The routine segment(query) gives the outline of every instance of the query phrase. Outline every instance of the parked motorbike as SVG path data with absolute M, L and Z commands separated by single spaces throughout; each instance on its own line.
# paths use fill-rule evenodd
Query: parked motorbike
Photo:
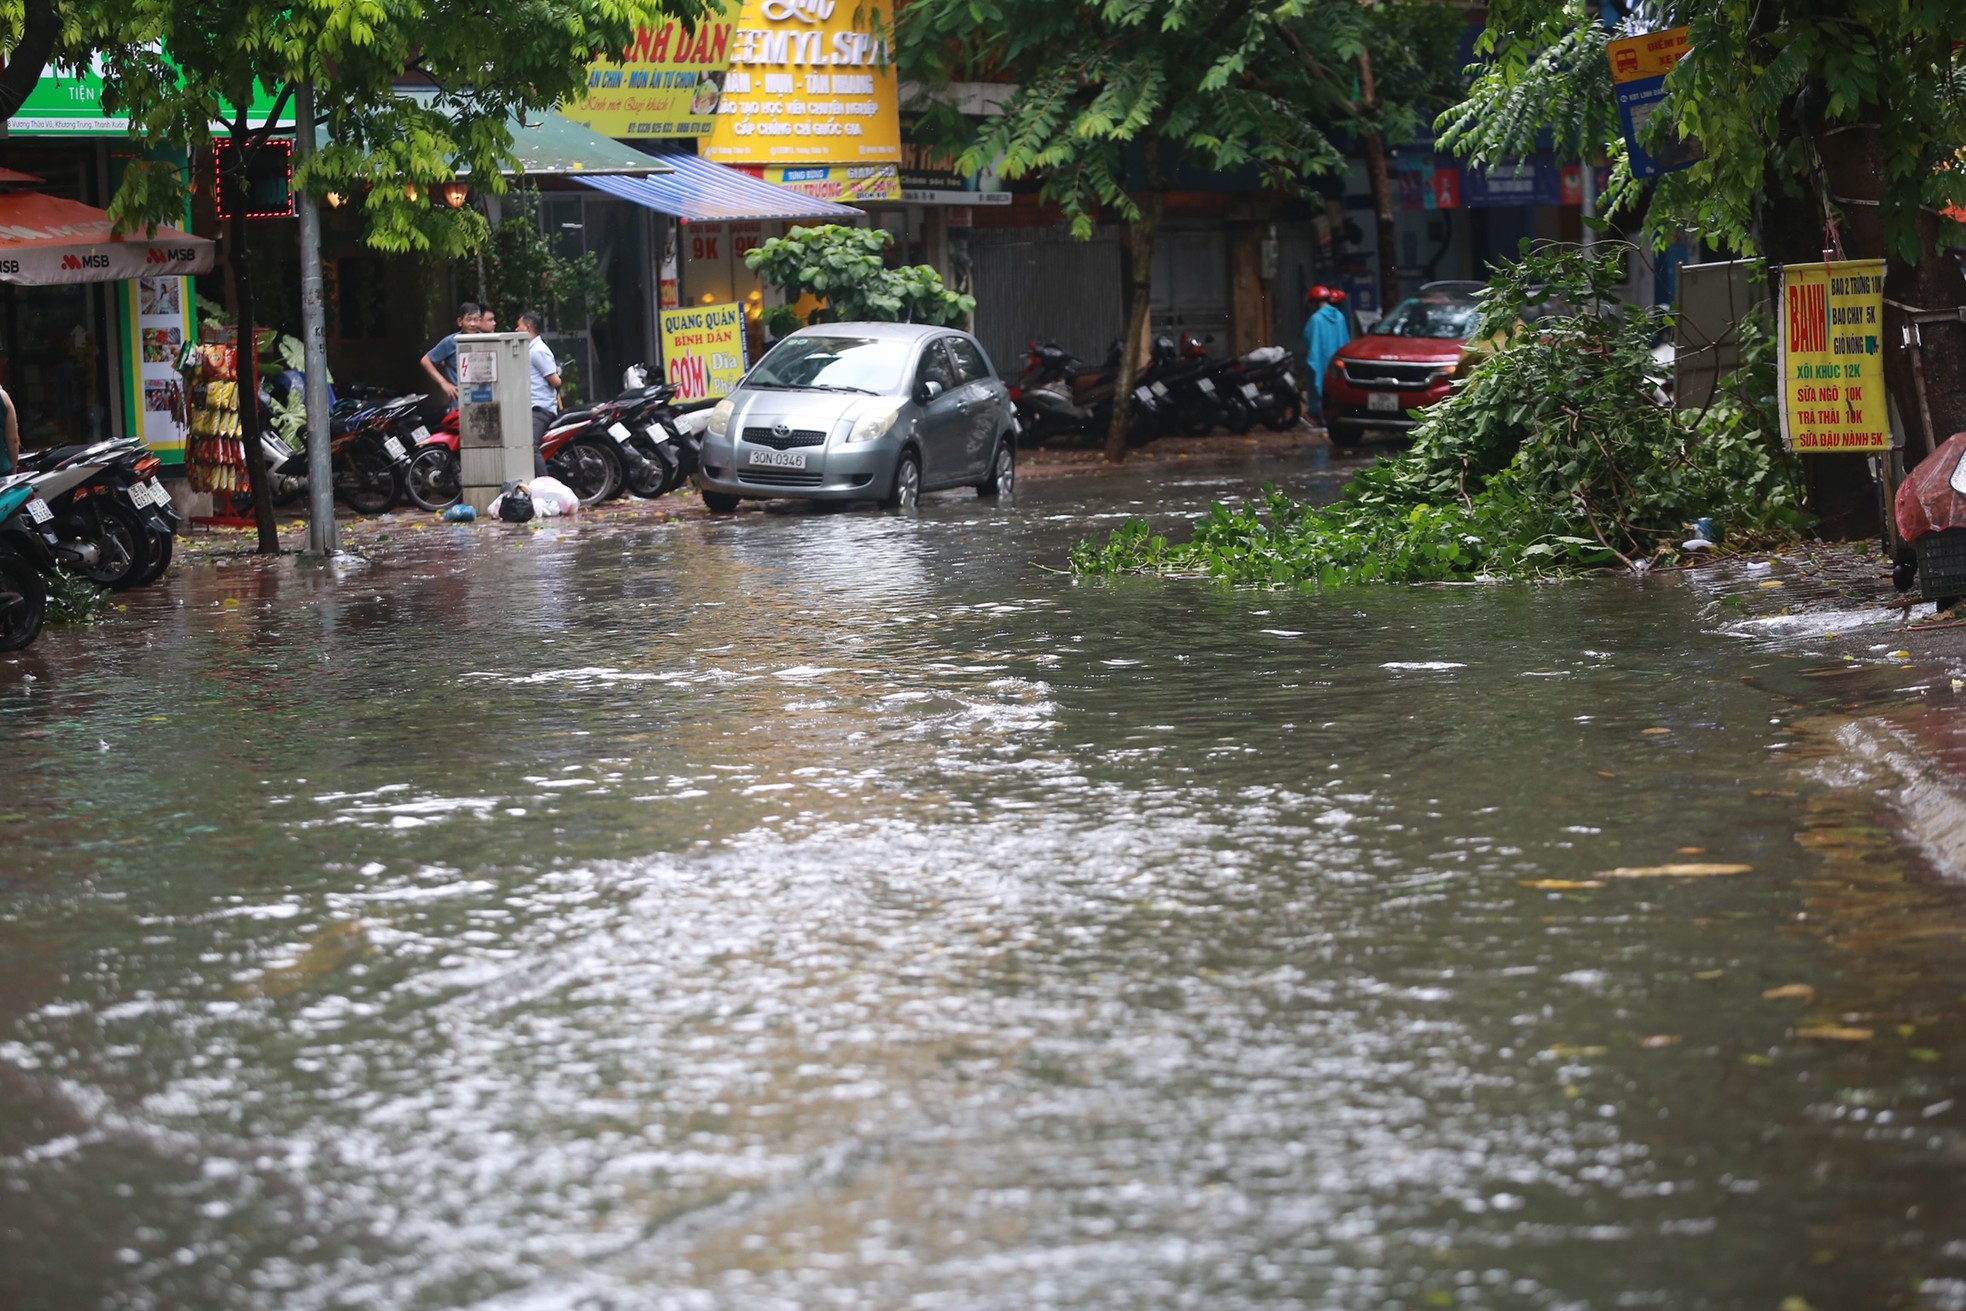
M 425 398 L 420 394 L 405 394 L 381 403 L 339 402 L 331 415 L 330 464 L 335 494 L 358 513 L 374 515 L 384 513 L 396 503 L 413 451 L 419 447 L 417 410 Z M 304 479 L 308 471 L 305 444 L 274 471 L 281 476 Z
M 1020 427 L 1020 441 L 1033 446 L 1058 435 L 1077 435 L 1102 440 L 1110 427 L 1123 344 L 1115 341 L 1103 366 L 1090 367 L 1054 342 L 1030 342 L 1025 369 L 1011 392 Z M 1162 414 L 1161 401 L 1148 384 L 1136 382 L 1129 411 L 1128 440 L 1136 446 L 1151 440 L 1159 430 Z
M 1282 432 L 1296 425 L 1305 414 L 1305 399 L 1295 372 L 1295 362 L 1281 345 L 1256 348 L 1240 357 L 1223 376 L 1248 402 L 1254 417 L 1273 431 Z
M 1198 436 L 1205 436 L 1222 422 L 1224 397 L 1211 377 L 1205 345 L 1184 332 L 1179 348 L 1174 339 L 1162 334 L 1154 338 L 1150 348 L 1150 362 L 1138 379 L 1151 391 L 1160 404 L 1163 429 Z
M 118 439 L 85 446 L 65 446 L 22 455 L 21 471 L 51 514 L 52 547 L 57 564 L 102 586 L 117 590 L 148 584 L 163 574 L 172 556 L 175 532 L 181 521 L 157 475 L 161 463 L 133 439 Z
M 48 578 L 57 565 L 53 552 L 52 510 L 37 495 L 31 475 L 15 474 L 0 480 L 0 651 L 20 650 L 31 644 L 41 634 L 49 595 Z

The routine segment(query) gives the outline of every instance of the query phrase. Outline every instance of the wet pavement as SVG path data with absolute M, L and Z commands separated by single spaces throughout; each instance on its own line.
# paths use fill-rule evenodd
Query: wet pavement
M 1840 581 L 1733 562 L 1695 576 L 1279 595 L 1155 578 L 1081 584 L 1056 572 L 1070 543 L 1145 510 L 1172 522 L 1265 481 L 1328 496 L 1351 465 L 1315 450 L 1287 460 L 1028 481 L 1015 507 L 935 496 L 916 515 L 775 509 L 708 518 L 406 528 L 369 562 L 234 561 L 185 569 L 101 627 L 57 631 L 0 669 L 0 739 L 11 765 L 0 842 L 0 1307 L 845 1308 L 1966 1307 L 1966 904 L 1880 793 L 1893 742 L 1952 723 L 1960 690 L 1858 601 L 1831 627 Z

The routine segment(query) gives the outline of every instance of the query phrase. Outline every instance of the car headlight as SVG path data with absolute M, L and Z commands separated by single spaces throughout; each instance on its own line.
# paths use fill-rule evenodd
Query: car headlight
M 712 410 L 708 424 L 708 431 L 711 436 L 721 438 L 727 435 L 731 419 L 734 413 L 734 403 L 728 398 L 719 402 Z
M 846 439 L 847 443 L 869 442 L 884 436 L 892 427 L 900 412 L 899 405 L 865 415 L 855 423 Z

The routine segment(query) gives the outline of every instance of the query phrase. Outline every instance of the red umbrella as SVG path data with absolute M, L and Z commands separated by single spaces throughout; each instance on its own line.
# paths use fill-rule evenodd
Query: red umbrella
M 1966 525 L 1966 431 L 1951 436 L 1906 476 L 1895 496 L 1895 513 L 1901 538 L 1911 544 L 1927 534 Z
M 36 192 L 0 193 L 0 281 L 31 285 L 121 281 L 144 276 L 177 275 L 208 272 L 214 266 L 214 242 L 168 227 L 157 227 L 147 236 L 134 232 L 116 236 L 106 210 Z

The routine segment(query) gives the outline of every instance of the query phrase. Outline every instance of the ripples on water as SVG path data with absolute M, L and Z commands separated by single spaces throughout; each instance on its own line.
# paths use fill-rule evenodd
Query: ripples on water
M 0 1302 L 32 1307 L 1742 1307 L 1966 1304 L 1957 1073 L 1907 1053 L 1944 1029 L 1942 986 L 1875 985 L 1797 916 L 1819 862 L 1799 846 L 1793 697 L 1812 695 L 1793 656 L 1699 631 L 1695 591 L 1668 581 L 1281 596 L 1144 580 L 1087 586 L 1036 571 L 1110 507 L 1034 483 L 1016 513 L 941 500 L 918 517 L 778 513 L 668 528 L 462 534 L 348 581 L 226 570 L 142 600 L 91 660 L 53 640 L 36 683 L 0 689 L 16 778 L 8 891 L 0 892 Z M 1679 858 L 1752 863 L 1753 876 L 1544 891 L 1521 884 Z M 1853 1048 L 1794 1039 L 1807 1008 L 1760 994 L 1800 980 L 1884 1035 Z

